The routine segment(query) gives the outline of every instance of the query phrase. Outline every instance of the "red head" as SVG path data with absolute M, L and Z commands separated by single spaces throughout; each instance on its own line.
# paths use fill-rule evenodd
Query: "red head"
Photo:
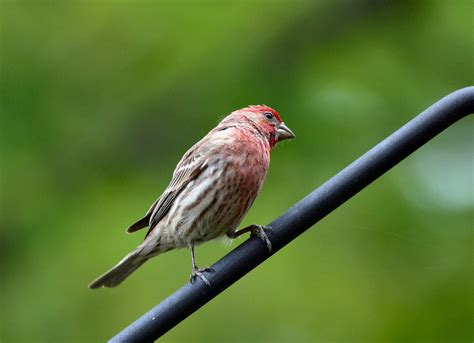
M 265 105 L 251 105 L 246 108 L 242 109 L 244 110 L 253 112 L 258 113 L 263 113 L 268 112 L 272 114 L 280 123 L 282 122 L 281 118 L 276 110 L 273 109 Z
M 233 113 L 241 115 L 257 128 L 269 141 L 270 146 L 272 147 L 279 141 L 286 139 L 290 139 L 295 137 L 292 131 L 285 125 L 277 111 L 265 105 L 252 105 L 234 112 Z

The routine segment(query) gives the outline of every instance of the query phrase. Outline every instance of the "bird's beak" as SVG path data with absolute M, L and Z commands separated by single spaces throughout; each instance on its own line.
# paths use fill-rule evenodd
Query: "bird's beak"
M 291 139 L 295 137 L 294 133 L 283 123 L 282 122 L 279 126 L 279 127 L 277 130 L 277 140 L 280 141 L 287 139 Z

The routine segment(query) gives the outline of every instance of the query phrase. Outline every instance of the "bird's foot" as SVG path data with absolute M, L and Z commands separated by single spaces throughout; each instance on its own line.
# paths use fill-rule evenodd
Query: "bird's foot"
M 197 268 L 193 268 L 192 273 L 190 277 L 190 282 L 193 284 L 198 276 L 209 288 L 211 285 L 211 284 L 207 278 L 205 277 L 204 272 L 214 272 L 214 269 L 209 267 L 203 268 L 199 268 L 195 267 Z
M 272 252 L 272 244 L 268 237 L 267 232 L 271 232 L 272 228 L 269 226 L 262 225 L 258 225 L 254 224 L 255 225 L 251 225 L 250 229 L 251 235 L 257 237 L 266 243 L 269 253 L 270 255 Z

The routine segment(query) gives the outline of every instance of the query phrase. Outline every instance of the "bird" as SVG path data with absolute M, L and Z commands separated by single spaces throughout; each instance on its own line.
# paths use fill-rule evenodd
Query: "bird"
M 192 283 L 199 277 L 206 285 L 211 286 L 204 272 L 214 272 L 211 268 L 199 268 L 196 262 L 195 247 L 207 241 L 226 236 L 232 239 L 249 232 L 264 241 L 270 253 L 272 246 L 267 234 L 272 227 L 254 224 L 242 229 L 236 230 L 259 193 L 266 177 L 270 161 L 270 152 L 279 141 L 295 138 L 294 134 L 285 124 L 276 110 L 265 105 L 251 105 L 232 112 L 221 120 L 218 125 L 187 151 L 176 166 L 169 184 L 163 193 L 151 206 L 144 216 L 129 227 L 126 232 L 133 233 L 148 226 L 144 241 L 112 268 L 89 284 L 89 288 L 115 287 L 150 258 L 174 249 L 190 248 L 192 260 L 192 271 L 190 279 Z

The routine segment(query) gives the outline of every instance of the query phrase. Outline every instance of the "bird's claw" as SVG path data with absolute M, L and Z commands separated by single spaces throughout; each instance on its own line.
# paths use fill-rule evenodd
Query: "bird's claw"
M 205 277 L 204 272 L 214 272 L 214 269 L 209 267 L 205 267 L 207 268 L 199 268 L 193 269 L 192 273 L 190 277 L 190 282 L 193 283 L 195 282 L 197 276 L 198 277 L 209 287 L 211 286 L 211 284 L 207 278 Z
M 269 253 L 270 255 L 272 252 L 272 244 L 269 238 L 268 237 L 267 232 L 271 232 L 272 230 L 273 229 L 269 226 L 261 225 L 253 225 L 250 231 L 253 236 L 257 237 L 266 243 Z

